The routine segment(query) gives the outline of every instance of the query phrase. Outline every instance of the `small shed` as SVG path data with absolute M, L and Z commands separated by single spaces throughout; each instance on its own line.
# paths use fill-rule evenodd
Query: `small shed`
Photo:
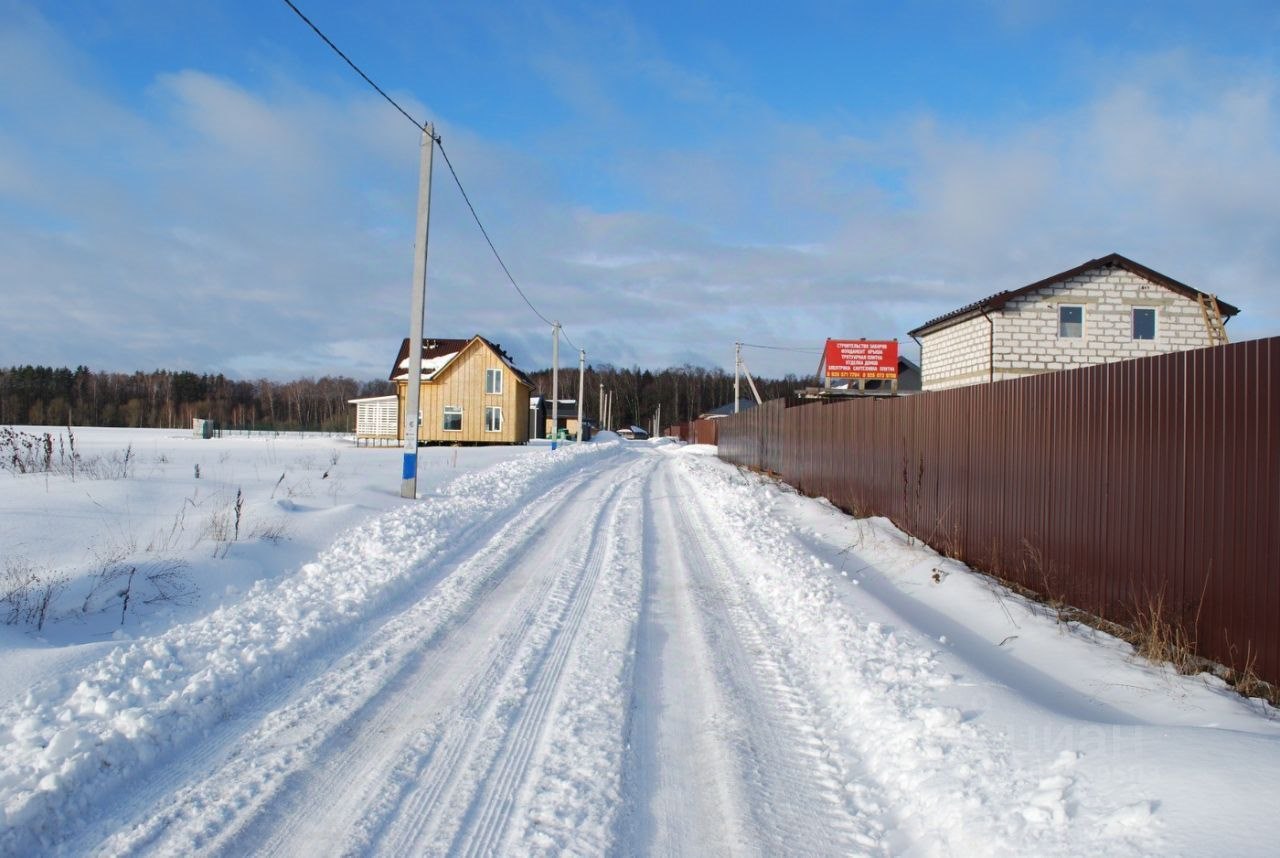
M 543 439 L 555 437 L 576 439 L 578 435 L 578 422 L 577 417 L 578 405 L 576 399 L 560 399 L 556 410 L 557 426 L 552 427 L 552 402 L 550 398 L 539 394 L 535 394 L 530 397 L 530 438 Z M 590 428 L 584 426 L 586 432 L 584 439 L 590 439 Z
M 363 442 L 372 444 L 381 443 L 393 443 L 399 441 L 398 414 L 398 396 L 392 395 L 354 399 L 348 401 L 356 406 L 356 428 L 355 432 L 357 445 Z

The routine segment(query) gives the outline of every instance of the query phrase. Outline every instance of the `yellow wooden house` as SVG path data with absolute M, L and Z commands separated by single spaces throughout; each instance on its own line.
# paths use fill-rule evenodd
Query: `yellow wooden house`
M 421 344 L 423 365 L 421 382 L 419 442 L 425 444 L 523 444 L 529 441 L 528 412 L 533 384 L 500 347 L 477 335 L 469 339 L 426 339 Z M 403 440 L 408 381 L 409 339 L 405 337 L 390 376 L 396 388 L 399 437 Z

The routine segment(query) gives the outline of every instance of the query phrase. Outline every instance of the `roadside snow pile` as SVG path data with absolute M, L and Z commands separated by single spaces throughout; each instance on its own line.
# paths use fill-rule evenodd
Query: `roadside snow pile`
M 117 647 L 97 663 L 34 687 L 23 700 L 0 711 L 0 854 L 20 854 L 38 847 L 59 816 L 85 805 L 89 796 L 147 767 L 168 749 L 226 717 L 241 702 L 261 696 L 272 683 L 330 649 L 341 653 L 355 623 L 372 618 L 412 587 L 430 584 L 420 578 L 428 558 L 437 560 L 456 544 L 470 544 L 465 535 L 503 509 L 518 512 L 538 487 L 583 467 L 589 458 L 619 454 L 621 444 L 570 446 L 554 453 L 527 456 L 458 478 L 437 494 L 370 521 L 339 537 L 319 558 L 285 578 L 256 584 L 240 602 L 152 638 Z
M 1014 854 L 1141 853 L 1149 830 L 1135 810 L 1133 826 L 1116 824 L 1099 831 L 1089 820 L 1072 820 L 1068 811 L 1074 757 L 1061 756 L 1040 766 L 1018 758 L 1003 735 L 970 722 L 963 711 L 938 701 L 955 681 L 939 661 L 940 652 L 908 630 L 901 632 L 865 617 L 837 594 L 831 566 L 804 548 L 795 538 L 795 529 L 778 512 L 779 493 L 774 489 L 710 457 L 684 455 L 678 460 L 717 520 L 743 546 L 743 574 L 800 667 L 806 672 L 824 710 L 888 799 L 903 829 L 922 852 L 929 854 Z

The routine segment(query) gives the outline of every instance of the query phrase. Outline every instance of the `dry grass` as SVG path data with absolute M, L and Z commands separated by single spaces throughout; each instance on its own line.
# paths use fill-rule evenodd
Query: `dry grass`
M 1065 625 L 1074 620 L 1079 620 L 1082 613 L 1069 603 L 1066 594 L 1058 583 L 1057 569 L 1052 562 L 1046 560 L 1041 550 L 1023 538 L 1019 559 L 1021 580 L 1025 582 L 1036 582 L 1027 587 L 1033 601 L 1045 607 L 1053 619 L 1060 625 Z
M 1138 655 L 1154 663 L 1168 663 L 1180 674 L 1189 675 L 1200 672 L 1206 668 L 1206 661 L 1197 654 L 1197 637 L 1195 631 L 1199 619 L 1189 630 L 1186 625 L 1175 617 L 1176 612 L 1169 608 L 1162 589 L 1133 607 L 1132 627 L 1127 638 L 1133 645 Z
M 953 523 L 951 527 L 945 527 L 945 514 L 935 522 L 933 534 L 928 541 L 941 555 L 962 563 L 966 562 L 959 522 Z
M 1261 698 L 1276 707 L 1280 707 L 1280 686 L 1263 680 L 1256 672 L 1257 653 L 1253 651 L 1252 646 L 1247 646 L 1244 653 L 1240 655 L 1239 660 L 1241 664 L 1240 668 L 1228 667 L 1214 671 L 1243 695 L 1250 698 Z M 1235 663 L 1238 650 L 1231 642 L 1228 634 L 1226 638 L 1227 647 Z
M 0 622 L 7 624 L 30 624 L 40 632 L 50 618 L 54 603 L 60 594 L 69 585 L 69 578 L 55 570 L 37 567 L 24 558 L 6 557 L 0 577 Z

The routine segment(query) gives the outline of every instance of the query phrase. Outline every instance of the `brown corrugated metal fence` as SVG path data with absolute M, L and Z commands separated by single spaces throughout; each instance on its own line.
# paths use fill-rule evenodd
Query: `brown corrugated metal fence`
M 719 419 L 698 419 L 667 427 L 662 433 L 669 437 L 674 437 L 689 443 L 716 445 L 718 440 L 718 431 Z
M 777 400 L 718 422 L 720 458 L 775 474 L 809 496 L 823 496 L 852 513 L 886 515 L 907 531 L 975 566 L 1108 619 L 1126 623 L 1161 598 L 1169 615 L 1194 635 L 1202 655 L 1240 669 L 1251 659 L 1258 675 L 1280 682 L 1280 337 L 907 397 L 806 402 Z

